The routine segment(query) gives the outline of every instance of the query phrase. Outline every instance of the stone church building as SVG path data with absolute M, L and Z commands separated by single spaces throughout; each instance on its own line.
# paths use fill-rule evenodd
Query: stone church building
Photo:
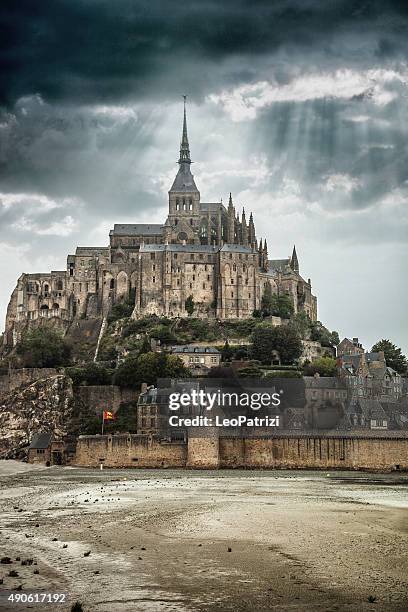
M 110 232 L 108 247 L 77 247 L 75 254 L 68 255 L 66 270 L 21 275 L 11 296 L 6 318 L 5 345 L 12 346 L 27 323 L 44 318 L 59 318 L 66 328 L 76 318 L 105 318 L 113 304 L 125 299 L 134 302 L 133 318 L 154 314 L 172 317 L 187 317 L 193 307 L 193 316 L 225 319 L 250 317 L 255 309 L 259 309 L 265 285 L 270 282 L 273 293 L 287 293 L 291 298 L 296 312 L 305 311 L 313 321 L 317 319 L 317 298 L 312 294 L 311 281 L 301 278 L 295 247 L 291 256 L 284 259 L 268 259 L 267 239 L 258 239 L 252 212 L 247 219 L 244 209 L 239 216 L 230 193 L 227 207 L 221 202 L 203 202 L 191 171 L 191 160 L 187 130 L 185 105 L 178 171 L 168 194 L 168 216 L 163 224 L 116 224 Z

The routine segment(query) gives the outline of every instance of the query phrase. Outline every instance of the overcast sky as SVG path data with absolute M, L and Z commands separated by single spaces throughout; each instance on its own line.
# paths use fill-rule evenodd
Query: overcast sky
M 3 322 L 9 296 L 20 273 L 65 269 L 66 257 L 78 245 L 107 245 L 109 230 L 115 222 L 163 222 L 167 212 L 167 193 L 176 172 L 182 117 L 182 94 L 188 94 L 188 124 L 193 170 L 203 201 L 227 200 L 230 190 L 237 206 L 253 211 L 258 237 L 267 237 L 270 258 L 286 257 L 296 243 L 302 276 L 310 277 L 319 303 L 319 319 L 342 336 L 359 336 L 367 348 L 385 336 L 408 351 L 407 297 L 408 239 L 408 28 L 407 2 L 302 0 L 222 1 L 53 0 L 49 2 L 2 0 L 0 12 L 0 317 Z

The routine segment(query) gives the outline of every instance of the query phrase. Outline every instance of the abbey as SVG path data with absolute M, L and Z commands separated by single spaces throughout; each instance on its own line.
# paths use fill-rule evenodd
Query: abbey
M 127 299 L 132 301 L 134 318 L 152 314 L 179 317 L 192 316 L 225 319 L 250 317 L 254 311 L 260 308 L 263 293 L 268 282 L 274 294 L 286 293 L 292 298 L 295 312 L 304 311 L 314 321 L 317 317 L 317 299 L 312 293 L 311 282 L 301 277 L 295 247 L 291 256 L 284 259 L 268 259 L 267 239 L 258 240 L 252 213 L 247 217 L 244 209 L 239 216 L 230 193 L 227 207 L 221 202 L 203 202 L 191 171 L 191 160 L 187 129 L 185 104 L 178 172 L 170 189 L 168 216 L 163 224 L 116 224 L 110 232 L 108 247 L 77 247 L 75 254 L 68 255 L 66 270 L 34 274 L 22 274 L 11 297 L 7 312 L 4 342 L 6 346 L 13 346 L 28 323 L 45 319 L 59 319 L 66 327 L 77 318 L 105 318 L 114 304 Z

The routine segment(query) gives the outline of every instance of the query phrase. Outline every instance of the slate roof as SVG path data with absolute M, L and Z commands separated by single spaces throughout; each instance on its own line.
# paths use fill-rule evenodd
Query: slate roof
M 198 191 L 198 190 L 195 184 L 194 178 L 190 170 L 189 164 L 185 163 L 181 164 L 170 191 L 181 192 L 189 192 Z
M 224 244 L 220 250 L 223 252 L 237 252 L 248 253 L 253 253 L 252 248 L 237 244 Z
M 305 387 L 309 388 L 332 389 L 345 389 L 343 382 L 339 378 L 335 377 L 324 377 L 304 376 Z
M 181 345 L 179 346 L 174 346 L 172 350 L 173 353 L 185 353 L 212 354 L 221 354 L 215 347 L 203 346 Z
M 271 270 L 277 271 L 286 272 L 289 267 L 290 269 L 290 258 L 285 258 L 287 259 L 278 259 L 268 260 L 269 268 Z
M 76 249 L 76 253 L 74 253 L 78 256 L 90 256 L 104 254 L 102 255 L 108 256 L 109 254 L 109 248 L 107 247 L 77 247 Z
M 163 229 L 163 224 L 114 224 L 114 229 L 109 233 L 112 235 L 122 235 L 120 236 L 129 235 L 162 235 Z
M 226 212 L 226 209 L 224 205 L 220 202 L 211 203 L 207 203 L 201 202 L 200 205 L 200 210 L 203 212 L 208 212 L 209 209 L 212 212 L 217 212 L 221 207 L 221 210 Z
M 218 252 L 219 248 L 218 246 L 210 245 L 204 245 L 188 244 L 184 245 L 180 244 L 149 244 L 147 245 L 143 245 L 139 248 L 141 253 L 146 252 L 157 252 L 161 251 L 195 253 L 213 253 Z
M 34 434 L 29 449 L 46 449 L 50 447 L 52 439 L 52 434 L 50 433 L 37 433 L 39 434 Z
M 368 419 L 377 419 L 388 420 L 387 414 L 385 412 L 379 401 L 375 399 L 359 398 L 357 402 L 361 410 L 362 414 Z

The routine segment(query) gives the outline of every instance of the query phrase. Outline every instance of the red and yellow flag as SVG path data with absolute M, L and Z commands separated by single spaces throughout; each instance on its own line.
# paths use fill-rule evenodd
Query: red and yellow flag
M 104 421 L 109 420 L 114 420 L 115 418 L 112 412 L 110 411 L 103 411 L 103 419 Z

